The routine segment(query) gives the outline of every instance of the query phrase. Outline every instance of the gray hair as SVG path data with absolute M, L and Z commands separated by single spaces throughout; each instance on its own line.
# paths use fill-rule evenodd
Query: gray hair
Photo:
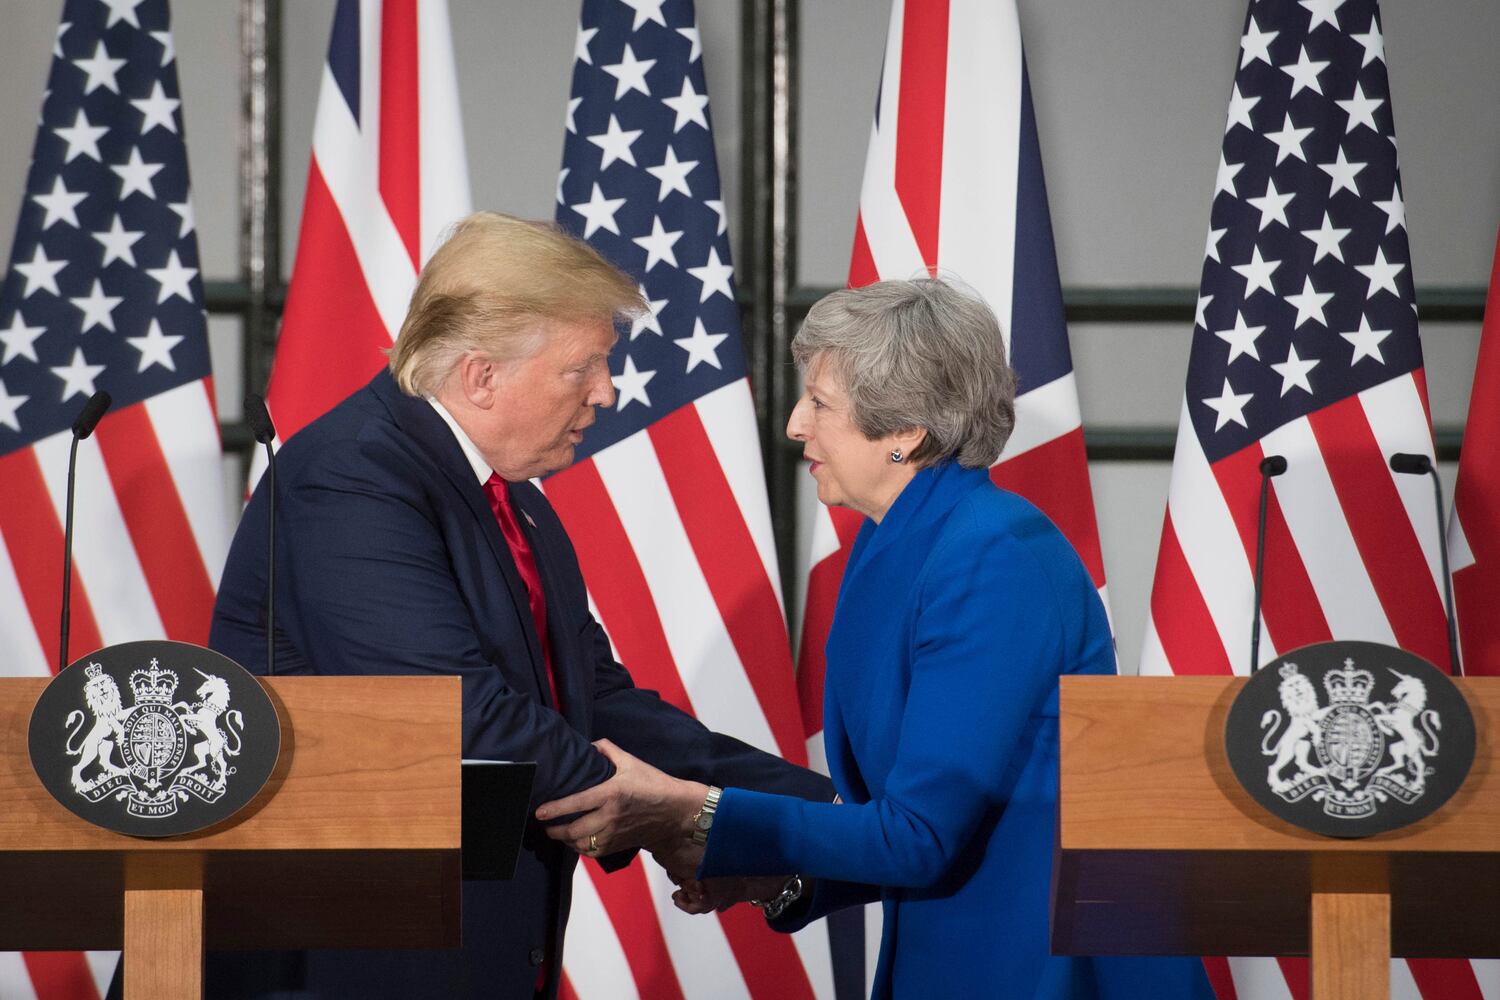
M 1014 428 L 1016 379 L 1005 359 L 1005 346 L 996 316 L 984 302 L 937 279 L 886 281 L 831 293 L 813 305 L 792 344 L 793 358 L 803 372 L 818 357 L 839 377 L 850 401 L 851 417 L 858 430 L 871 440 L 919 426 L 927 431 L 926 439 L 908 457 L 919 468 L 953 457 L 965 468 L 986 468 L 996 460 Z

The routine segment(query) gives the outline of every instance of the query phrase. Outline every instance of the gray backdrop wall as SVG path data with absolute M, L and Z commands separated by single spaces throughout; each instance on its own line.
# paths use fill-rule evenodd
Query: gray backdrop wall
M 1245 0 L 1019 0 L 1064 286 L 1196 286 L 1219 147 Z M 1418 298 L 1426 288 L 1484 286 L 1500 221 L 1500 75 L 1494 71 L 1494 40 L 1500 37 L 1500 5 L 1491 0 L 1387 0 L 1382 9 Z M 536 217 L 551 217 L 578 8 L 577 0 L 450 0 L 475 205 Z M 797 278 L 805 286 L 843 283 L 888 13 L 887 0 L 802 0 L 799 27 Z M 238 5 L 232 0 L 176 0 L 174 26 L 205 279 L 238 276 Z M 1070 329 L 1086 429 L 1175 426 L 1191 332 L 1187 325 L 1074 323 Z M 1091 468 L 1123 669 L 1135 669 L 1168 480 L 1167 463 L 1102 461 Z M 7 261 L 61 3 L 42 0 L 3 0 L 0 11 L 0 240 Z M 307 166 L 313 110 L 334 0 L 286 0 L 283 9 L 283 263 L 290 270 Z M 731 234 L 741 205 L 741 4 L 735 0 L 698 0 Z M 1434 419 L 1440 426 L 1462 424 L 1478 337 L 1478 323 L 1424 323 L 1423 330 Z M 236 418 L 244 391 L 238 319 L 215 316 L 211 328 L 221 416 Z M 226 503 L 234 503 L 241 480 L 237 461 L 226 471 Z

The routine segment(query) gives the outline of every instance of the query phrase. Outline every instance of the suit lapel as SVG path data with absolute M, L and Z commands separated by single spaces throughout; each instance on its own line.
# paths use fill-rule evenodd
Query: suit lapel
M 518 629 L 525 640 L 533 676 L 544 701 L 549 699 L 545 665 L 529 606 L 528 594 L 485 494 L 453 433 L 425 399 L 406 396 L 396 385 L 388 370 L 382 370 L 369 385 L 384 403 L 396 423 L 440 469 L 452 493 L 478 522 L 510 595 Z

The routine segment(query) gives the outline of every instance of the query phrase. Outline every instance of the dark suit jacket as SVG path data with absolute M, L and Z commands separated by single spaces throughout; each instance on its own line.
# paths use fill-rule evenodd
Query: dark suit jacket
M 527 482 L 511 485 L 511 498 L 525 521 L 546 596 L 550 648 L 563 712 L 555 712 L 524 587 L 474 471 L 450 430 L 427 401 L 403 395 L 384 370 L 371 383 L 293 437 L 279 455 L 276 634 L 278 673 L 373 674 L 458 674 L 462 679 L 464 757 L 538 762 L 532 806 L 590 787 L 610 777 L 612 766 L 590 744 L 601 736 L 678 777 L 830 800 L 833 787 L 825 779 L 717 733 L 633 684 L 589 610 L 577 560 L 563 527 L 541 492 Z M 543 956 L 550 973 L 545 992 L 555 993 L 575 855 L 550 841 L 532 823 L 514 881 L 464 884 L 464 945 L 461 952 L 309 952 L 297 961 L 300 986 L 320 996 L 529 996 Z M 264 479 L 247 507 L 231 549 L 216 604 L 210 644 L 257 673 L 265 667 L 266 488 Z

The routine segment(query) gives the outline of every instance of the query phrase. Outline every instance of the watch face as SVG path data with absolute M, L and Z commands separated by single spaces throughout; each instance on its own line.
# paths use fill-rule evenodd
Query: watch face
M 697 829 L 701 831 L 706 831 L 710 828 L 712 821 L 712 815 L 701 812 L 695 817 L 694 823 Z

